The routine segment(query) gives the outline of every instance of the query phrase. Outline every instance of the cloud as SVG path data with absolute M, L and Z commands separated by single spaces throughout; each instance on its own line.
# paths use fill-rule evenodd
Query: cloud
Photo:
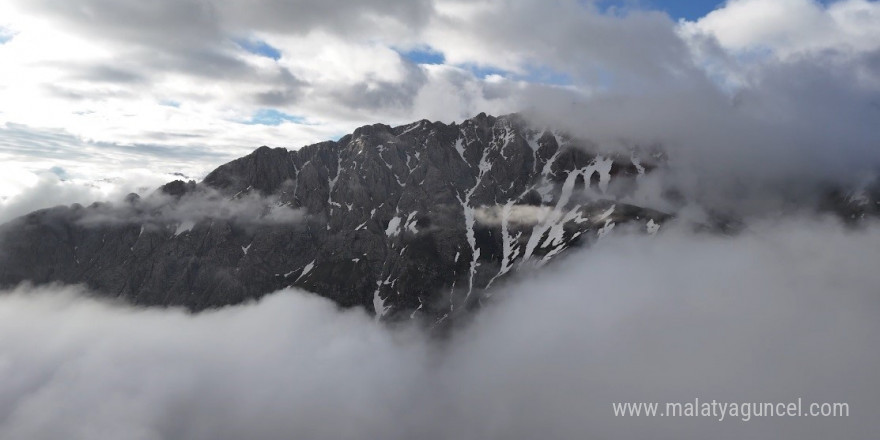
M 259 0 L 255 2 L 238 0 L 224 0 L 216 3 L 226 19 L 233 21 L 240 26 L 255 27 L 282 34 L 302 34 L 313 30 L 328 31 L 354 37 L 384 35 L 397 36 L 418 32 L 426 23 L 433 13 L 433 2 L 426 0 L 372 0 L 353 2 L 342 0 L 310 0 L 291 2 L 280 0 Z
M 873 263 L 880 236 L 876 225 L 853 231 L 828 221 L 792 219 L 758 223 L 736 238 L 695 235 L 671 226 L 653 238 L 613 235 L 541 272 L 499 288 L 492 303 L 445 339 L 429 338 L 413 327 L 380 325 L 360 310 L 340 311 L 328 301 L 296 291 L 282 291 L 258 302 L 194 315 L 172 309 L 133 309 L 89 299 L 76 287 L 21 287 L 0 297 L 0 368 L 0 437 L 11 439 L 123 437 L 141 439 L 402 438 L 711 438 L 720 440 L 770 436 L 781 439 L 867 438 L 878 429 L 870 410 L 880 404 L 877 380 L 877 273 Z M 758 418 L 718 422 L 704 418 L 614 418 L 612 401 L 692 401 L 696 399 L 742 402 L 795 400 L 850 403 L 849 418 Z
M 373 0 L 366 2 L 295 2 L 222 0 L 211 2 L 151 2 L 91 0 L 74 5 L 53 0 L 7 2 L 0 9 L 16 37 L 0 47 L 0 57 L 8 67 L 0 75 L 0 101 L 0 123 L 21 127 L 21 137 L 39 139 L 45 131 L 61 131 L 72 135 L 58 154 L 82 156 L 76 147 L 84 141 L 133 146 L 154 145 L 176 150 L 209 150 L 233 158 L 259 145 L 298 147 L 348 133 L 358 126 L 379 121 L 395 125 L 421 119 L 458 120 L 481 112 L 508 113 L 522 108 L 524 93 L 552 92 L 531 79 L 563 77 L 588 71 L 594 76 L 597 66 L 611 62 L 619 72 L 632 65 L 640 70 L 664 55 L 648 50 L 636 56 L 626 47 L 642 37 L 613 31 L 631 22 L 637 34 L 645 27 L 644 39 L 658 42 L 676 38 L 671 23 L 659 14 L 634 14 L 633 18 L 605 17 L 592 8 L 565 1 L 548 7 L 516 1 L 512 9 L 491 5 L 475 14 L 450 2 Z M 310 127 L 288 122 L 269 128 L 240 124 L 262 109 L 308 117 Z M 421 67 L 400 54 L 416 47 L 442 51 L 447 64 Z M 545 26 L 536 41 L 506 30 L 528 24 L 530 19 L 564 19 L 558 30 Z M 273 50 L 270 57 L 240 43 L 253 41 Z M 615 44 L 583 44 L 590 36 L 607 38 Z M 463 46 L 443 42 L 454 35 L 470 40 Z M 212 157 L 198 156 L 200 166 L 218 165 Z M 486 71 L 501 72 L 514 80 L 481 75 Z M 682 51 L 685 46 L 676 41 L 671 51 Z M 95 175 L 110 167 L 97 165 Z M 487 21 L 505 26 L 484 26 Z
M 322 439 L 332 435 L 354 438 L 387 432 L 391 416 L 405 411 L 405 389 L 419 385 L 403 375 L 389 375 L 400 361 L 413 368 L 423 358 L 422 347 L 396 339 L 404 335 L 391 334 L 361 311 L 340 312 L 329 301 L 290 291 L 257 304 L 193 316 L 181 311 L 128 310 L 78 298 L 76 288 L 48 289 L 2 296 L 3 330 L 23 337 L 28 332 L 23 316 L 39 320 L 37 337 L 47 350 L 32 350 L 20 344 L 4 344 L 3 376 L 0 429 L 4 438 L 55 438 L 62 436 L 79 439 L 114 436 L 136 439 L 186 438 L 273 438 L 305 436 Z M 378 397 L 401 406 L 381 408 L 373 405 Z M 353 418 L 348 423 L 333 423 L 333 413 Z M 62 345 L 51 349 L 53 334 L 65 336 Z M 43 319 L 62 318 L 52 323 Z
M 465 2 L 453 1 L 438 1 L 435 21 L 425 31 L 425 39 L 431 47 L 441 51 L 449 64 L 469 63 L 520 72 L 536 67 L 548 67 L 575 77 L 580 85 L 593 85 L 612 79 L 625 87 L 676 75 L 693 68 L 686 45 L 676 34 L 674 24 L 666 14 L 634 10 L 622 15 L 601 13 L 591 2 L 559 1 L 550 3 L 531 1 L 494 2 L 490 1 Z
M 552 214 L 561 218 L 564 214 L 548 206 L 520 205 L 511 205 L 506 213 L 504 205 L 494 205 L 481 207 L 476 209 L 475 215 L 477 222 L 487 225 L 499 226 L 503 223 L 503 219 L 517 225 L 532 226 L 542 222 Z
M 145 169 L 129 169 L 125 176 L 108 176 L 104 179 L 95 181 L 79 177 L 71 179 L 66 169 L 58 167 L 35 173 L 20 169 L 13 164 L 10 166 L 0 166 L 0 190 L 0 224 L 36 210 L 62 205 L 80 204 L 89 205 L 96 201 L 120 200 L 129 193 L 147 194 L 174 176 L 167 174 L 155 174 Z
M 878 161 L 876 127 L 880 87 L 877 2 L 849 0 L 823 4 L 806 0 L 730 1 L 699 20 L 674 22 L 665 14 L 631 7 L 602 9 L 601 3 L 573 1 L 436 1 L 296 2 L 220 0 L 212 2 L 150 2 L 90 0 L 73 5 L 55 0 L 13 1 L 0 6 L 4 32 L 16 37 L 0 46 L 0 58 L 7 67 L 0 76 L 0 124 L 16 134 L 9 150 L 34 173 L 59 164 L 36 162 L 35 156 L 52 155 L 59 160 L 92 160 L 92 181 L 134 159 L 160 173 L 174 155 L 202 171 L 184 173 L 196 176 L 261 144 L 293 148 L 341 136 L 361 125 L 382 122 L 395 125 L 425 118 L 450 122 L 485 112 L 496 114 L 527 110 L 538 121 L 561 127 L 611 148 L 662 144 L 670 153 L 674 185 L 703 204 L 763 211 L 778 208 L 779 200 L 802 199 L 827 183 L 851 185 L 876 172 Z M 260 114 L 297 116 L 273 119 L 273 125 L 247 124 Z M 432 53 L 442 64 L 419 64 L 411 53 Z M 128 146 L 112 154 L 82 145 Z M 53 147 L 28 150 L 22 145 L 45 144 L 51 132 Z
M 299 222 L 305 218 L 305 210 L 295 209 L 281 203 L 278 196 L 263 197 L 257 194 L 245 194 L 232 198 L 209 187 L 198 187 L 194 185 L 189 191 L 179 196 L 166 195 L 161 192 L 153 193 L 146 197 L 120 203 L 108 203 L 90 208 L 76 216 L 76 220 L 79 224 L 96 227 L 108 224 L 128 223 L 151 225 L 179 224 L 178 231 L 182 228 L 191 228 L 195 224 L 205 220 L 221 219 L 245 225 L 260 224 L 282 224 Z M 187 185 L 178 180 L 181 187 Z
M 861 52 L 877 50 L 880 46 L 880 31 L 877 26 L 880 16 L 880 3 L 862 0 L 848 0 L 829 2 L 826 7 L 822 2 L 810 0 L 782 0 L 772 1 L 750 0 L 732 0 L 698 20 L 684 24 L 687 31 L 708 33 L 716 37 L 723 46 L 738 52 L 769 51 L 784 57 L 791 57 L 829 49 Z
M 679 23 L 680 39 L 691 48 L 687 56 L 698 69 L 677 69 L 675 75 L 650 78 L 651 87 L 611 87 L 582 94 L 529 95 L 525 102 L 530 116 L 541 123 L 560 125 L 575 135 L 594 140 L 605 149 L 660 146 L 668 153 L 671 178 L 689 200 L 740 214 L 776 212 L 792 205 L 810 205 L 832 186 L 852 188 L 877 175 L 880 170 L 880 135 L 874 128 L 880 116 L 880 73 L 877 49 L 869 44 L 855 44 L 869 39 L 862 32 L 840 30 L 840 38 L 826 38 L 822 44 L 794 49 L 763 37 L 758 24 L 733 14 L 727 23 L 750 36 L 753 45 L 740 47 L 726 41 L 718 29 L 687 22 Z M 852 1 L 838 2 L 826 7 L 808 2 L 792 2 L 805 5 L 828 21 L 844 8 L 865 12 L 849 19 L 880 25 L 880 15 L 867 12 L 877 4 Z M 704 18 L 727 17 L 728 12 L 745 8 L 763 17 L 763 8 L 777 9 L 779 3 L 734 1 Z M 796 42 L 800 32 L 812 32 L 800 25 L 778 31 Z M 686 65 L 684 61 L 671 60 L 672 65 Z M 750 51 L 761 51 L 759 56 L 749 55 Z

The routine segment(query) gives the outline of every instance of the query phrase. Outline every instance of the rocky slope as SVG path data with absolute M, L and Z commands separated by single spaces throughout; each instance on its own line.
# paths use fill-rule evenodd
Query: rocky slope
M 529 125 L 515 115 L 496 117 L 481 114 L 458 125 L 423 121 L 397 127 L 382 125 L 365 126 L 335 142 L 324 142 L 292 151 L 262 147 L 251 154 L 216 168 L 200 183 L 175 181 L 143 200 L 133 195 L 121 203 L 59 207 L 30 214 L 0 227 L 0 285 L 9 286 L 23 281 L 84 283 L 101 294 L 145 305 L 180 305 L 196 310 L 242 302 L 291 285 L 328 297 L 343 307 L 362 306 L 386 319 L 422 317 L 439 322 L 475 304 L 517 270 L 541 266 L 572 247 L 590 242 L 622 222 L 652 233 L 669 215 L 619 202 L 662 157 L 602 154 L 594 145 Z

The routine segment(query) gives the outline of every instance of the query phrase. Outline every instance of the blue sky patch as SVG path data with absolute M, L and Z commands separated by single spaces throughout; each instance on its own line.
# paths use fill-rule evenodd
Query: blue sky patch
M 14 33 L 10 30 L 2 27 L 0 27 L 0 44 L 4 44 L 9 41 L 14 37 Z
M 70 176 L 69 175 L 65 169 L 59 166 L 54 166 L 49 169 L 49 172 L 56 175 L 61 181 L 69 180 Z
M 666 12 L 673 20 L 685 19 L 691 21 L 699 19 L 724 4 L 724 0 L 601 0 L 596 3 L 599 10 L 613 15 L 617 13 L 634 10 L 653 10 Z
M 481 66 L 468 63 L 456 66 L 469 71 L 477 77 L 482 79 L 488 76 L 493 75 L 497 75 L 505 77 L 511 77 L 511 72 L 499 68 L 488 66 Z
M 280 125 L 285 122 L 292 122 L 298 124 L 305 124 L 305 117 L 292 115 L 273 109 L 261 109 L 253 114 L 252 118 L 244 123 L 250 125 L 266 125 L 275 126 Z
M 525 75 L 518 75 L 514 78 L 527 81 L 533 83 L 537 83 L 561 86 L 569 86 L 573 84 L 573 81 L 570 75 L 562 72 L 556 71 L 548 67 L 529 68 L 528 71 Z
M 470 64 L 464 64 L 456 66 L 471 72 L 475 77 L 483 79 L 491 75 L 498 75 L 512 80 L 561 86 L 573 85 L 573 80 L 568 74 L 554 70 L 545 66 L 527 67 L 525 73 L 519 74 L 495 67 L 487 66 L 481 66 Z
M 665 11 L 675 20 L 682 19 L 693 21 L 703 17 L 712 11 L 722 6 L 725 2 L 721 0 L 646 0 L 645 3 L 648 8 Z
M 410 61 L 417 64 L 444 64 L 445 58 L 442 53 L 429 48 L 425 49 L 420 49 L 405 51 L 396 50 L 401 56 Z
M 244 50 L 250 53 L 269 58 L 278 61 L 281 57 L 281 52 L 276 48 L 261 40 L 253 39 L 234 39 L 235 43 Z

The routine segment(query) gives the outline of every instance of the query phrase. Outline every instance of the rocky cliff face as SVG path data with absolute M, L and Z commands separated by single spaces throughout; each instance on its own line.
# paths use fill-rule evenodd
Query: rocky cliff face
M 591 242 L 622 222 L 652 233 L 669 215 L 616 201 L 634 189 L 640 176 L 652 168 L 657 156 L 605 155 L 594 146 L 544 129 L 530 127 L 515 114 L 498 118 L 482 114 L 458 125 L 423 121 L 395 128 L 380 124 L 360 128 L 336 142 L 324 142 L 293 151 L 263 147 L 210 173 L 201 183 L 171 182 L 149 197 L 130 196 L 124 203 L 61 207 L 36 212 L 4 225 L 0 234 L 0 285 L 12 285 L 22 281 L 84 283 L 102 294 L 146 305 L 180 305 L 196 310 L 242 302 L 290 285 L 320 294 L 345 307 L 362 306 L 386 319 L 418 317 L 441 321 L 476 304 L 518 270 L 543 265 L 575 246 Z

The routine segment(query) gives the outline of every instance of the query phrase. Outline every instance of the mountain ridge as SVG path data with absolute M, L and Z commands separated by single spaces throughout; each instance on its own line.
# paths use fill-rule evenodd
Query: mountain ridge
M 522 267 L 541 266 L 573 247 L 593 241 L 620 223 L 632 222 L 653 233 L 671 215 L 618 201 L 636 189 L 638 178 L 662 163 L 662 155 L 599 151 L 596 145 L 544 128 L 533 128 L 518 114 L 495 117 L 482 113 L 457 125 L 423 120 L 395 127 L 382 124 L 365 125 L 336 141 L 325 141 L 295 150 L 262 146 L 246 156 L 219 166 L 200 182 L 171 181 L 150 197 L 128 197 L 123 203 L 50 208 L 27 215 L 0 227 L 0 285 L 9 286 L 25 281 L 83 283 L 100 294 L 144 305 L 183 306 L 195 311 L 246 301 L 288 286 L 302 288 L 331 299 L 342 307 L 361 306 L 385 319 L 425 317 L 438 322 L 478 303 L 488 290 Z

